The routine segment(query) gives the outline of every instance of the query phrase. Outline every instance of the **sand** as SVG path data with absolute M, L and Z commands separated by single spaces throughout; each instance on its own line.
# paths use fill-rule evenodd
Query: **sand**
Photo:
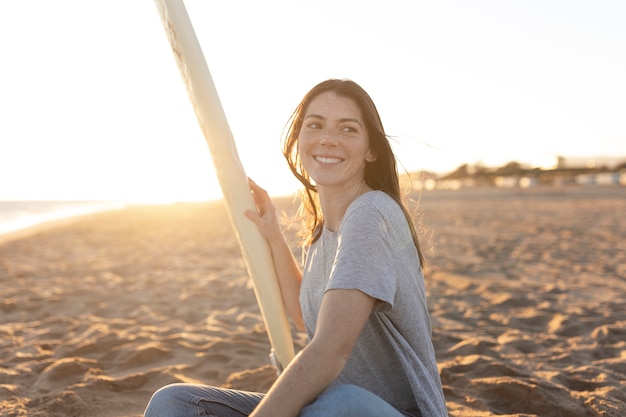
M 0 240 L 0 416 L 140 416 L 153 391 L 171 382 L 194 382 L 265 391 L 276 377 L 268 358 L 269 345 L 239 251 L 221 202 L 159 206 L 135 206 L 124 210 L 91 215 Z M 450 416 L 625 416 L 626 408 L 626 187 L 511 190 L 484 189 L 452 192 L 426 192 L 421 195 L 422 246 L 427 250 L 427 286 L 437 356 Z M 305 343 L 302 334 L 293 332 L 298 347 Z

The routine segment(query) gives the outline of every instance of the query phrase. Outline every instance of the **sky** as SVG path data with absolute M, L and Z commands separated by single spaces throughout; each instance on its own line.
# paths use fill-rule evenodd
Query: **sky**
M 570 157 L 626 156 L 626 2 L 619 0 L 453 0 L 319 1 L 187 0 L 186 6 L 219 94 L 246 173 L 274 195 L 292 193 L 297 187 L 280 153 L 280 138 L 290 114 L 308 89 L 326 78 L 350 78 L 365 88 L 376 103 L 401 165 L 409 171 L 425 169 L 445 174 L 466 162 L 497 166 L 513 161 L 538 165 L 555 155 Z M 209 152 L 192 109 L 153 1 L 20 0 L 0 3 L 0 200 L 120 200 L 136 202 L 162 202 L 215 199 L 221 196 Z

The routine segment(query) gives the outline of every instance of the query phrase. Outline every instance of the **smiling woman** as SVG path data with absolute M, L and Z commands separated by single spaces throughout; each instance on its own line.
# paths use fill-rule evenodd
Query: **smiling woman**
M 431 327 L 424 286 L 423 263 L 415 229 L 399 193 L 399 181 L 393 153 L 372 98 L 352 80 L 329 79 L 315 86 L 306 94 L 291 116 L 284 144 L 284 154 L 291 168 L 306 189 L 303 199 L 305 261 L 299 265 L 283 233 L 276 209 L 267 192 L 254 182 L 250 182 L 256 207 L 244 211 L 267 241 L 284 306 L 297 328 L 307 330 L 308 342 L 282 372 L 267 394 L 238 391 L 194 384 L 174 384 L 159 389 L 149 402 L 145 415 L 152 417 L 171 415 L 209 414 L 224 417 L 306 416 L 311 417 L 334 415 L 368 417 L 399 417 L 408 416 L 441 417 L 446 415 L 445 401 L 431 338 Z
M 376 157 L 370 149 L 368 136 L 359 107 L 352 99 L 340 96 L 333 92 L 328 92 L 320 95 L 311 101 L 305 114 L 303 123 L 298 142 L 298 152 L 301 156 L 302 165 L 314 181 L 318 189 L 323 188 L 343 193 L 350 192 L 360 194 L 366 189 L 367 185 L 364 181 L 366 163 L 375 161 Z

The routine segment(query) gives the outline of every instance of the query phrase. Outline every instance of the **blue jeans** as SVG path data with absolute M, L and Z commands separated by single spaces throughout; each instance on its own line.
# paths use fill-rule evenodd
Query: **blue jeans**
M 263 398 L 264 394 L 246 392 L 192 384 L 174 384 L 162 388 L 153 395 L 146 409 L 144 417 L 183 417 L 202 416 L 225 417 L 244 417 L 249 415 Z M 410 416 L 410 414 L 403 414 L 379 397 L 359 387 L 352 385 L 337 385 L 331 387 L 324 392 L 311 404 L 302 409 L 298 417 L 399 417 Z

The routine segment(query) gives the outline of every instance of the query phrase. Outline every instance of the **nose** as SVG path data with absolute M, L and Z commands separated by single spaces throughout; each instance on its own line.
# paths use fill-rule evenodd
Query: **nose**
M 336 146 L 337 142 L 337 138 L 335 134 L 331 131 L 328 129 L 324 129 L 320 134 L 319 138 L 319 142 L 321 145 L 330 146 Z

